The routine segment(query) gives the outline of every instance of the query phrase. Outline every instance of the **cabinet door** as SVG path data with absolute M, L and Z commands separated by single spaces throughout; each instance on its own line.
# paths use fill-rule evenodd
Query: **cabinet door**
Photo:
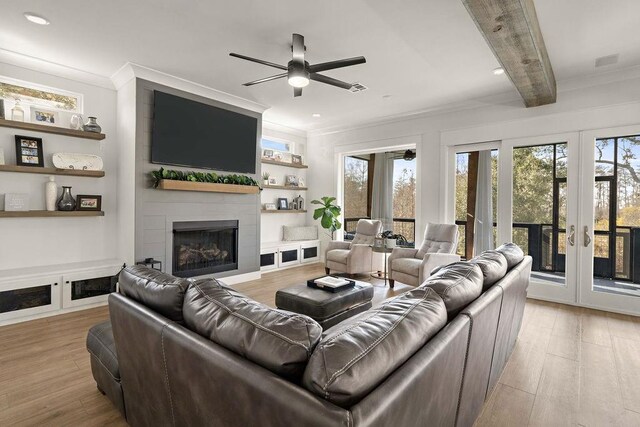
M 300 249 L 298 245 L 294 246 L 279 247 L 279 267 L 289 266 L 301 263 L 300 262 Z
M 320 252 L 319 242 L 315 242 L 313 243 L 301 244 L 301 263 L 306 263 L 315 262 L 319 260 L 319 250 Z
M 260 257 L 260 261 L 261 271 L 266 271 L 275 269 L 278 265 L 278 253 L 277 249 L 273 248 L 271 249 L 265 249 L 261 250 Z
M 116 291 L 117 277 L 120 267 L 109 267 L 107 268 L 99 269 L 77 273 L 71 273 L 63 276 L 63 307 L 67 308 L 106 302 L 109 294 Z
M 61 276 L 49 276 L 39 278 L 8 281 L 4 283 L 0 283 L 0 324 L 8 320 L 35 315 L 52 311 L 59 310 L 61 306 L 61 294 L 60 290 Z

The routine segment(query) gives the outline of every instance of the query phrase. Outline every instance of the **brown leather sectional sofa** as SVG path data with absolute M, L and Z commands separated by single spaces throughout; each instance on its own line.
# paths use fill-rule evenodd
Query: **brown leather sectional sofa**
M 466 262 L 455 263 L 437 270 L 420 286 L 324 331 L 309 317 L 266 307 L 211 279 L 195 281 L 180 279 L 136 266 L 121 272 L 119 293 L 109 297 L 113 343 L 108 344 L 108 326 L 99 325 L 100 336 L 89 334 L 88 345 L 97 386 L 113 400 L 133 426 L 183 425 L 188 426 L 471 426 L 498 380 L 517 339 L 523 314 L 532 261 L 516 245 L 508 244 Z M 100 358 L 114 350 L 118 360 L 110 360 L 109 374 Z

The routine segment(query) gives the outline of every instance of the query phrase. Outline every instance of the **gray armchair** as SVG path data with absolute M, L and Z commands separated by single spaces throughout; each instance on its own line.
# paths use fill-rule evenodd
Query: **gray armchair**
M 457 226 L 453 224 L 436 224 L 428 223 L 425 231 L 424 240 L 420 249 L 402 248 L 394 248 L 388 259 L 389 283 L 392 289 L 396 280 L 409 285 L 418 286 L 428 278 L 432 270 L 437 267 L 459 261 L 461 257 L 455 254 L 458 240 L 458 233 Z
M 351 242 L 341 241 L 330 241 L 325 253 L 325 270 L 328 275 L 332 270 L 348 274 L 369 273 L 372 271 L 372 246 L 375 238 L 382 230 L 382 222 L 377 220 L 368 220 L 362 219 L 358 221 L 354 238 Z

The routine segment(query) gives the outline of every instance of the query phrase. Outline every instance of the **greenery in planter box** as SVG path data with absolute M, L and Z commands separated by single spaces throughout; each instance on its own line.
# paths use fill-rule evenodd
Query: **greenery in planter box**
M 213 172 L 178 171 L 161 168 L 159 170 L 150 172 L 154 182 L 154 188 L 157 188 L 161 180 L 170 180 L 185 181 L 207 183 L 232 184 L 235 185 L 259 186 L 258 182 L 254 179 L 245 175 L 238 175 L 234 174 L 230 175 L 220 175 Z

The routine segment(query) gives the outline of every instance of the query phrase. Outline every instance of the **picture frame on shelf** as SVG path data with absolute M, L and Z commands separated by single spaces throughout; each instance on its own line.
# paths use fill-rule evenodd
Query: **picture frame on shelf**
M 276 204 L 272 203 L 265 203 L 264 205 L 264 209 L 269 211 L 276 210 L 277 210 L 277 208 Z
M 30 119 L 31 123 L 40 124 L 50 126 L 59 126 L 60 122 L 59 113 L 58 111 L 44 109 L 37 107 L 30 107 Z
M 285 181 L 285 185 L 288 186 L 297 187 L 299 182 L 298 179 L 298 177 L 294 175 L 286 175 Z
M 281 153 L 282 157 L 280 161 L 284 163 L 292 163 L 292 154 L 288 153 Z
M 277 202 L 277 206 L 278 210 L 288 210 L 289 208 L 288 199 L 284 198 L 278 198 Z
M 274 158 L 274 150 L 270 149 L 263 149 L 262 154 L 262 158 L 265 159 L 273 160 Z
M 16 164 L 19 166 L 44 167 L 43 141 L 42 138 L 31 137 L 29 136 L 15 135 L 16 153 Z
M 76 210 L 81 211 L 101 211 L 101 207 L 102 195 L 77 195 L 76 197 L 77 201 Z
M 277 179 L 275 177 L 271 176 L 270 176 L 268 180 L 268 185 L 278 185 L 277 183 Z
M 301 165 L 303 164 L 302 156 L 298 155 L 293 155 L 292 154 L 291 159 L 292 164 Z

